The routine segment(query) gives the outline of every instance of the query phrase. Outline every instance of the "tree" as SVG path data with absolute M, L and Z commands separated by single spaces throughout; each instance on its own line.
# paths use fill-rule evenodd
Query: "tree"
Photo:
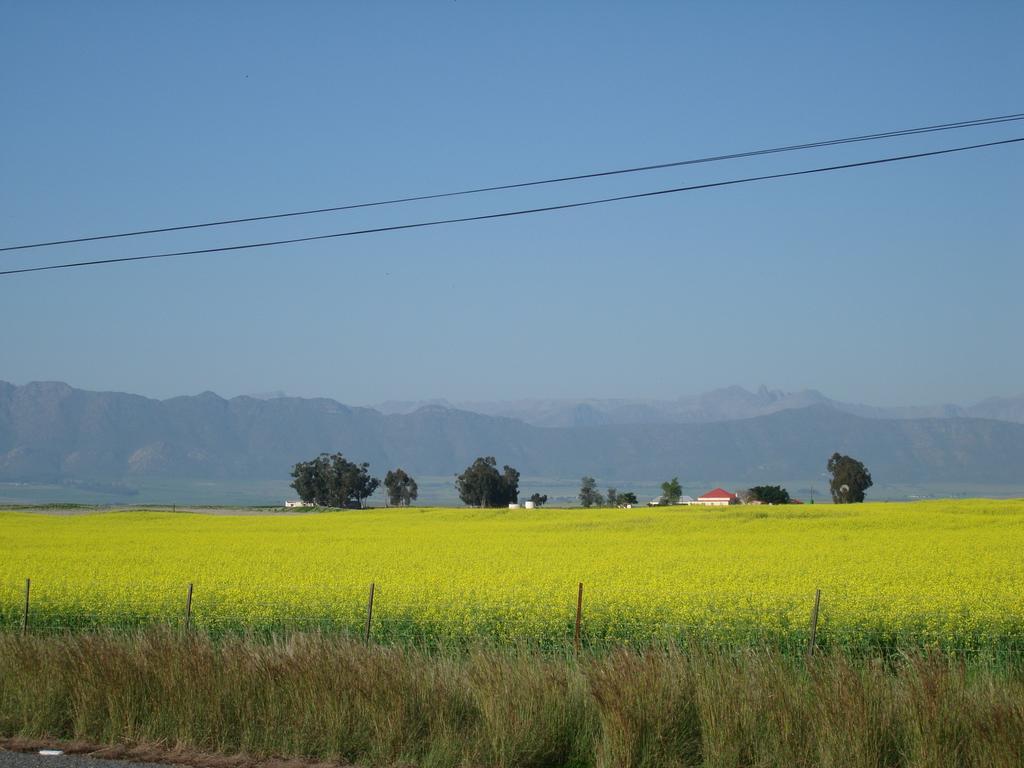
M 863 463 L 851 457 L 840 454 L 836 452 L 828 459 L 827 470 L 831 474 L 830 491 L 834 503 L 856 503 L 863 502 L 865 498 L 865 491 L 873 485 L 871 474 Z
M 513 503 L 517 503 L 519 494 L 518 488 L 520 476 L 519 471 L 506 464 L 503 468 L 502 479 L 505 495 L 504 504 Z
M 543 506 L 547 501 L 548 497 L 545 493 L 544 495 L 534 492 L 529 499 L 530 503 L 531 502 L 538 508 Z
M 467 505 L 482 507 L 500 507 L 518 501 L 519 472 L 506 464 L 501 474 L 497 471 L 495 457 L 479 457 L 461 474 L 457 476 L 456 485 L 461 500 Z
M 364 500 L 373 494 L 380 484 L 379 479 L 370 476 L 368 470 L 369 464 L 365 462 L 358 465 L 352 462 L 345 461 L 342 473 L 343 480 L 342 485 L 342 496 L 348 503 L 341 506 L 348 506 L 354 501 L 357 508 L 362 508 Z
M 765 504 L 789 504 L 791 500 L 790 495 L 787 490 L 779 486 L 756 486 L 751 488 L 744 494 L 747 501 L 755 501 Z
M 609 487 L 606 494 L 606 502 L 609 507 L 615 507 L 619 506 L 619 495 L 615 487 Z
M 661 484 L 662 495 L 661 499 L 661 503 L 666 504 L 678 504 L 682 495 L 682 487 L 678 480 L 678 477 L 674 477 L 671 481 L 667 481 Z
M 326 505 L 330 505 L 328 482 L 328 477 L 330 469 L 330 461 L 329 456 L 325 453 L 310 461 L 296 463 L 291 472 L 292 481 L 290 485 L 298 494 L 303 502 Z
M 402 469 L 398 468 L 387 473 L 384 479 L 384 484 L 387 491 L 389 504 L 393 506 L 409 506 L 418 496 L 418 487 L 416 481 Z
M 322 453 L 311 461 L 295 463 L 291 473 L 293 480 L 291 487 L 296 490 L 302 500 L 320 506 L 343 507 L 362 507 L 363 500 L 373 494 L 379 484 L 379 480 L 370 476 L 368 471 L 369 463 L 357 464 L 347 460 L 340 452 L 333 454 Z
M 594 506 L 602 506 L 604 503 L 604 498 L 596 488 L 596 479 L 586 476 L 581 479 L 581 487 L 578 496 L 581 506 L 588 508 Z

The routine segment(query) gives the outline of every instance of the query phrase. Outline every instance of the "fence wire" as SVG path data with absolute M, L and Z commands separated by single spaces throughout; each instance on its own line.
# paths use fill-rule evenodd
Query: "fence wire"
M 599 591 L 585 592 L 577 626 L 577 593 L 574 585 L 567 585 L 563 602 L 523 608 L 522 602 L 470 595 L 457 600 L 428 593 L 411 600 L 407 589 L 392 597 L 385 585 L 375 585 L 371 612 L 369 586 L 336 585 L 336 591 L 323 590 L 313 597 L 336 593 L 336 598 L 319 602 L 306 595 L 281 599 L 255 585 L 193 585 L 190 603 L 188 584 L 145 588 L 135 585 L 121 589 L 107 583 L 94 588 L 31 581 L 27 614 L 25 602 L 26 584 L 0 583 L 0 630 L 53 634 L 98 631 L 127 633 L 156 627 L 201 632 L 213 636 L 250 635 L 270 637 L 295 633 L 323 633 L 379 642 L 418 645 L 454 645 L 484 641 L 555 648 L 575 645 L 590 648 L 668 643 L 720 647 L 767 647 L 794 653 L 809 650 L 813 592 L 802 598 L 788 594 L 764 605 L 709 596 L 686 615 L 660 598 L 635 595 L 628 604 L 604 599 Z M 1024 657 L 1024 616 L 1009 611 L 996 621 L 982 621 L 960 610 L 929 610 L 923 607 L 894 626 L 872 615 L 858 616 L 847 608 L 860 605 L 843 594 L 824 592 L 814 632 L 816 649 L 895 654 L 907 649 L 932 647 L 963 655 L 994 654 Z

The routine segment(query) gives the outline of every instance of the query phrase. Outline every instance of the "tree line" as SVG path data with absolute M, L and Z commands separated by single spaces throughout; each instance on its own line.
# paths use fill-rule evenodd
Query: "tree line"
M 586 476 L 581 479 L 581 486 L 578 497 L 581 506 L 585 508 L 596 507 L 623 507 L 635 505 L 638 501 L 635 493 L 620 491 L 614 487 L 608 487 L 606 494 L 602 494 L 597 488 L 596 479 Z
M 371 496 L 380 485 L 380 480 L 369 475 L 369 464 L 365 462 L 358 464 L 347 459 L 340 452 L 332 454 L 322 453 L 312 460 L 295 464 L 291 473 L 293 480 L 290 485 L 304 502 L 326 507 L 349 508 L 362 508 L 365 499 Z M 418 498 L 418 487 L 415 479 L 402 469 L 391 470 L 385 475 L 384 482 L 388 503 L 393 506 L 408 506 Z
M 354 463 L 339 453 L 322 453 L 313 460 L 295 463 L 291 473 L 291 486 L 304 502 L 326 507 L 361 508 L 382 482 L 369 474 L 369 463 Z M 476 507 L 505 507 L 519 502 L 519 471 L 505 464 L 499 472 L 495 456 L 478 458 L 455 478 L 456 489 L 463 504 Z M 864 502 L 866 490 L 873 485 L 871 474 L 861 461 L 837 452 L 828 459 L 827 468 L 830 475 L 830 491 L 834 504 Z M 584 476 L 577 499 L 582 507 L 627 507 L 638 503 L 636 493 L 610 487 L 602 494 L 594 477 Z M 418 487 L 415 479 L 402 468 L 387 471 L 383 481 L 387 503 L 392 506 L 410 506 L 418 497 Z M 740 496 L 745 503 L 789 504 L 792 500 L 787 490 L 777 485 L 762 485 L 741 491 Z M 658 498 L 658 504 L 679 504 L 683 490 L 677 476 L 661 484 L 662 495 Z M 539 508 L 549 499 L 546 494 L 534 493 L 529 500 Z

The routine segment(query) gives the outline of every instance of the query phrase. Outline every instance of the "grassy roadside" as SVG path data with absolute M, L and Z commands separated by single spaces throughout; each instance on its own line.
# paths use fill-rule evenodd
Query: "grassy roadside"
M 966 661 L 943 655 L 906 656 L 884 662 L 827 654 L 811 661 L 767 651 L 687 653 L 678 648 L 585 652 L 582 656 L 486 646 L 447 652 L 362 644 L 334 636 L 296 634 L 271 642 L 234 638 L 219 640 L 158 630 L 129 635 L 81 634 L 49 637 L 0 633 L 0 738 L 73 740 L 112 745 L 159 745 L 167 749 L 255 757 L 301 758 L 373 766 L 711 766 L 722 768 L 737 766 L 1019 766 L 1024 749 L 1024 668 L 1004 662 Z

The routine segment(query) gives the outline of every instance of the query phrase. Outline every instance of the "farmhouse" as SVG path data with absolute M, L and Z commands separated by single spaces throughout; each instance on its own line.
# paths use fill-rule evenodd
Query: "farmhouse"
M 291 508 L 310 507 L 314 506 L 312 502 L 307 502 L 299 500 L 286 500 L 283 505 L 287 508 Z
M 717 506 L 722 506 L 734 504 L 738 504 L 739 500 L 738 496 L 721 488 L 717 488 L 699 497 L 695 503 L 698 505 Z

